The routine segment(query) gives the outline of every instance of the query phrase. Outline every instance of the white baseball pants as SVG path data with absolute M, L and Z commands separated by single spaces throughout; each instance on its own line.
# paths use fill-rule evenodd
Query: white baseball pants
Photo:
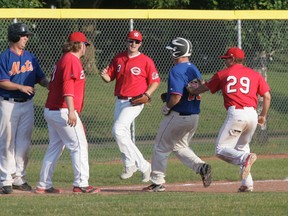
M 149 162 L 145 160 L 142 154 L 135 144 L 131 138 L 131 124 L 135 119 L 141 112 L 144 107 L 144 104 L 135 106 L 132 106 L 129 100 L 124 100 L 116 98 L 114 113 L 114 124 L 112 130 L 112 134 L 115 139 L 121 153 L 122 157 L 122 161 L 125 167 L 130 167 L 136 165 L 139 171 L 143 172 L 147 171 L 150 164 Z
M 171 152 L 174 152 L 178 159 L 185 165 L 191 169 L 196 173 L 199 173 L 199 169 L 205 162 L 200 159 L 193 151 L 189 146 L 189 144 L 197 128 L 198 124 L 199 115 L 195 115 L 181 116 L 177 112 L 171 111 L 171 113 L 162 120 L 154 143 L 154 150 L 152 162 L 152 168 L 151 179 L 153 183 L 158 184 L 165 184 L 165 175 L 167 167 L 168 158 Z
M 65 147 L 69 150 L 72 161 L 72 165 L 74 173 L 74 179 L 73 186 L 80 187 L 84 187 L 88 186 L 89 173 L 88 152 L 88 144 L 86 138 L 85 131 L 83 127 L 82 123 L 76 111 L 77 123 L 75 127 L 71 127 L 67 125 L 68 117 L 68 109 L 64 108 L 57 111 L 52 111 L 46 108 L 45 108 L 44 112 L 44 116 L 46 120 L 48 125 L 49 135 L 49 144 L 44 158 L 40 175 L 40 179 L 38 183 L 37 187 L 41 188 L 48 189 L 52 187 L 52 179 L 56 164 L 62 153 Z
M 258 116 L 256 110 L 252 107 L 244 107 L 244 109 L 237 109 L 236 110 L 234 106 L 230 106 L 227 112 L 227 116 L 224 123 L 221 128 L 216 142 L 216 156 L 225 161 L 232 164 L 240 166 L 240 170 L 242 169 L 242 165 L 245 161 L 250 152 L 250 143 L 253 135 L 256 129 L 258 121 Z M 250 173 L 245 180 L 242 180 L 242 185 L 249 186 L 253 186 L 253 181 Z
M 18 103 L 20 102 L 7 101 L 0 97 L 0 159 L 0 176 L 1 186 L 11 186 L 12 184 L 19 185 L 26 183 L 25 177 L 26 175 L 26 168 L 28 161 L 28 156 L 34 122 L 34 116 L 33 99 L 26 102 Z

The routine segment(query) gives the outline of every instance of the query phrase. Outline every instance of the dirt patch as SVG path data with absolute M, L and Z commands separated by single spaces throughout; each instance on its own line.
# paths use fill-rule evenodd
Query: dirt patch
M 214 181 L 208 188 L 204 188 L 201 182 L 178 183 L 172 184 L 165 184 L 167 192 L 192 192 L 215 193 L 236 193 L 242 182 L 236 181 L 231 182 L 227 181 Z M 264 180 L 254 181 L 254 192 L 288 192 L 288 175 L 287 178 L 282 180 Z M 150 185 L 148 184 L 144 185 L 119 186 L 109 186 L 101 187 L 101 192 L 99 193 L 105 195 L 114 194 L 125 194 L 138 192 L 142 192 L 143 187 Z M 26 192 L 22 191 L 14 190 L 12 194 L 6 195 L 8 194 L 2 194 L 2 190 L 0 193 L 0 196 L 29 196 L 34 195 L 38 196 L 42 194 L 36 194 L 34 191 L 30 192 Z M 257 155 L 258 158 L 288 158 L 288 154 L 279 154 L 277 155 Z M 43 194 L 46 195 L 53 195 L 51 196 L 64 194 L 66 195 L 73 194 L 71 188 L 67 189 L 62 189 L 62 194 Z M 209 159 L 213 160 L 218 158 L 214 157 L 210 157 Z
M 218 181 L 212 183 L 208 188 L 204 188 L 202 184 L 198 182 L 196 183 L 189 183 L 165 184 L 167 192 L 193 192 L 216 193 L 236 193 L 242 182 L 226 182 Z M 254 181 L 254 192 L 288 192 L 288 179 L 286 180 L 272 180 Z M 136 185 L 134 186 L 126 186 L 112 187 L 102 188 L 102 193 L 122 193 L 137 192 L 141 192 L 146 185 Z
M 204 188 L 201 182 L 189 183 L 185 183 L 165 184 L 166 188 L 166 192 L 192 192 L 215 193 L 237 193 L 238 189 L 242 182 L 232 182 L 216 181 L 211 184 L 209 188 Z M 288 192 L 288 178 L 284 180 L 270 180 L 254 181 L 254 192 Z M 142 192 L 143 187 L 150 185 L 148 184 L 146 185 L 119 186 L 109 187 L 102 187 L 100 194 L 104 195 L 121 194 L 137 193 Z M 46 195 L 51 195 L 56 196 L 73 194 L 71 189 L 62 189 L 62 194 L 36 194 L 34 191 L 30 192 L 26 192 L 14 190 L 13 194 L 6 195 L 2 194 L 0 196 L 29 196 L 33 195 L 37 196 Z

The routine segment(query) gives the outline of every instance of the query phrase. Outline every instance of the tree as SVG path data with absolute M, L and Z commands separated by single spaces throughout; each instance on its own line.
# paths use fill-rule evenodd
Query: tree
M 230 1 L 224 0 L 201 0 L 203 1 L 195 0 L 152 0 L 154 1 L 148 0 L 131 0 L 131 2 L 135 8 L 143 8 L 166 9 L 203 9 L 232 10 L 283 10 L 288 9 L 288 4 L 287 0 L 228 0 Z
M 51 7 L 52 5 L 57 8 L 100 8 L 100 7 L 103 2 L 104 5 L 105 1 L 103 0 L 65 0 L 45 0 L 47 6 L 45 7 Z M 108 5 L 117 5 L 110 2 L 112 0 L 108 1 Z M 116 3 L 116 1 L 114 2 Z
M 3 8 L 42 8 L 45 3 L 41 0 L 0 0 L 0 7 Z

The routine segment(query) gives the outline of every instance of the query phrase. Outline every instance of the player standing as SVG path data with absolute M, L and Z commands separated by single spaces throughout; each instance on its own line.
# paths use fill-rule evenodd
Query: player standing
M 37 185 L 36 193 L 60 193 L 60 189 L 55 189 L 52 185 L 52 178 L 57 161 L 61 155 L 65 147 L 69 150 L 72 161 L 72 165 L 74 173 L 73 193 L 98 193 L 100 189 L 88 185 L 89 174 L 88 151 L 88 145 L 83 125 L 79 116 L 83 107 L 85 84 L 86 80 L 85 75 L 80 58 L 85 55 L 86 47 L 90 45 L 87 41 L 86 36 L 80 32 L 74 32 L 69 35 L 68 41 L 63 45 L 63 55 L 56 64 L 51 75 L 51 79 L 49 88 L 49 92 L 44 112 L 44 116 L 48 124 L 49 136 L 49 145 L 44 158 L 39 181 Z
M 12 193 L 14 189 L 25 191 L 31 191 L 31 187 L 25 179 L 29 148 L 31 141 L 32 131 L 34 123 L 34 114 L 33 99 L 35 91 L 33 86 L 37 83 L 44 87 L 48 87 L 49 82 L 40 67 L 36 57 L 25 49 L 30 36 L 34 34 L 29 31 L 27 24 L 21 23 L 13 23 L 8 28 L 8 34 L 9 48 L 4 51 L 0 56 L 0 138 L 0 181 L 3 194 L 8 194 Z
M 227 116 L 225 121 L 220 130 L 216 143 L 216 156 L 229 163 L 240 166 L 242 182 L 239 192 L 253 192 L 253 180 L 250 171 L 251 167 L 257 158 L 256 153 L 250 153 L 250 148 L 249 144 L 256 129 L 257 123 L 261 125 L 265 123 L 271 100 L 270 89 L 267 83 L 261 75 L 261 74 L 243 65 L 245 55 L 242 49 L 235 47 L 231 47 L 224 56 L 220 57 L 225 60 L 227 68 L 218 72 L 212 77 L 210 81 L 201 86 L 196 89 L 192 87 L 187 87 L 188 91 L 192 94 L 196 95 L 209 90 L 213 93 L 221 90 L 224 100 L 224 105 L 227 111 Z M 263 108 L 258 118 L 256 110 L 258 103 L 258 94 L 263 98 Z
M 178 37 L 171 42 L 167 49 L 171 50 L 174 66 L 170 71 L 168 82 L 168 91 L 165 105 L 163 106 L 162 111 L 165 117 L 161 122 L 154 144 L 154 152 L 152 162 L 151 185 L 142 189 L 146 191 L 162 192 L 165 191 L 165 176 L 167 165 L 169 155 L 173 152 L 181 162 L 187 166 L 195 172 L 200 174 L 203 182 L 204 187 L 208 187 L 211 183 L 212 179 L 211 174 L 211 166 L 198 157 L 189 146 L 189 143 L 193 136 L 197 128 L 200 110 L 200 102 L 201 98 L 198 96 L 190 96 L 186 89 L 187 84 L 191 81 L 198 86 L 198 82 L 202 80 L 202 76 L 196 66 L 189 61 L 189 57 L 192 53 L 192 45 L 190 41 L 184 38 Z
M 101 76 L 105 82 L 116 80 L 114 95 L 115 93 L 116 99 L 114 113 L 114 125 L 112 131 L 112 133 L 118 145 L 119 149 L 122 154 L 122 160 L 124 164 L 124 171 L 119 178 L 123 179 L 128 179 L 138 170 L 142 172 L 142 181 L 146 182 L 150 180 L 151 164 L 145 160 L 143 156 L 131 138 L 131 132 L 130 128 L 132 123 L 141 112 L 144 107 L 144 104 L 148 102 L 152 94 L 158 87 L 160 83 L 159 75 L 152 59 L 139 51 L 139 49 L 142 44 L 142 36 L 140 32 L 134 30 L 128 34 L 126 43 L 127 47 L 127 51 L 122 52 L 115 56 L 109 66 L 103 69 L 101 73 Z M 137 100 L 129 101 L 133 98 L 133 97 L 141 95 Z

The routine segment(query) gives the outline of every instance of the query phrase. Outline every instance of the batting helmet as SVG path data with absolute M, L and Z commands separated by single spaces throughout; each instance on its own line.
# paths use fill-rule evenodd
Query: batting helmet
M 20 23 L 12 23 L 8 28 L 8 40 L 15 43 L 19 41 L 21 35 L 27 35 L 25 36 L 33 35 L 33 33 L 29 31 L 28 26 L 26 24 Z
M 186 57 L 191 56 L 192 52 L 192 43 L 188 40 L 184 38 L 178 37 L 174 39 L 173 39 L 171 43 L 167 46 L 166 45 L 166 49 L 171 50 L 172 55 L 174 59 L 177 59 L 181 57 Z

